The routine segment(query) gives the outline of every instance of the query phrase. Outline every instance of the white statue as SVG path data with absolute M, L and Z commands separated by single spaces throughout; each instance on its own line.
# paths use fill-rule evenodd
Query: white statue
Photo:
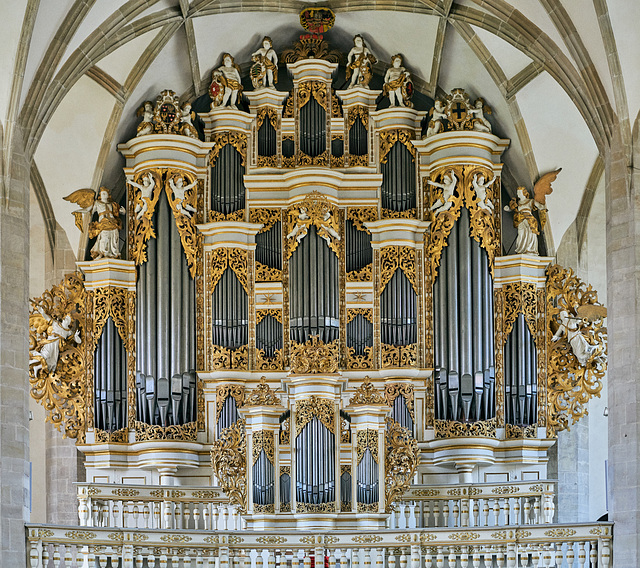
M 151 134 L 154 132 L 154 109 L 152 103 L 149 101 L 147 101 L 138 109 L 137 114 L 139 116 L 143 116 L 142 122 L 138 125 L 137 130 L 136 137 L 139 136 Z
M 254 63 L 251 68 L 250 73 L 251 78 L 254 89 L 264 88 L 269 87 L 273 88 L 278 81 L 278 57 L 272 45 L 271 37 L 265 36 L 262 42 L 262 47 L 252 54 L 252 60 Z
M 351 79 L 348 88 L 349 89 L 359 86 L 369 88 L 369 83 L 373 75 L 372 66 L 378 61 L 366 46 L 361 35 L 358 34 L 353 38 L 354 46 L 350 51 L 347 57 L 346 76 L 347 80 Z
M 298 222 L 292 230 L 287 236 L 288 239 L 295 238 L 300 243 L 302 239 L 307 235 L 309 223 L 310 218 L 307 213 L 306 207 L 300 207 L 299 212 L 298 218 Z
M 429 111 L 430 118 L 426 134 L 426 138 L 432 136 L 444 130 L 443 120 L 447 120 L 447 115 L 445 112 L 445 107 L 443 101 L 437 98 L 434 102 L 434 107 Z
M 491 199 L 487 199 L 487 188 L 492 185 L 496 179 L 495 173 L 491 180 L 485 183 L 485 178 L 483 174 L 475 173 L 472 180 L 472 185 L 476 193 L 478 200 L 478 207 L 479 207 L 493 214 L 494 205 Z
M 472 126 L 474 131 L 485 132 L 491 133 L 491 125 L 488 120 L 484 116 L 484 112 L 489 110 L 482 98 L 480 98 L 475 101 L 474 106 L 468 105 L 467 114 L 472 116 Z
M 109 258 L 120 258 L 119 232 L 123 226 L 119 216 L 127 211 L 112 199 L 110 192 L 107 188 L 101 186 L 98 199 L 93 189 L 80 189 L 63 199 L 78 204 L 82 207 L 73 212 L 76 219 L 76 224 L 83 231 L 82 222 L 77 222 L 88 213 L 90 219 L 94 214 L 98 214 L 98 220 L 90 223 L 88 234 L 89 238 L 96 238 L 95 243 L 90 252 L 92 259 Z
M 187 102 L 182 106 L 181 111 L 181 119 L 180 134 L 193 138 L 197 139 L 199 138 L 198 133 L 192 123 L 192 117 L 191 104 Z
M 541 222 L 543 229 L 546 222 L 546 196 L 552 192 L 551 184 L 556 178 L 561 168 L 543 175 L 534 186 L 534 198 L 530 197 L 528 191 L 523 187 L 517 187 L 517 198 L 512 199 L 509 205 L 504 207 L 505 211 L 514 211 L 514 225 L 518 230 L 515 254 L 531 254 L 538 255 L 538 240 L 539 230 L 538 223 L 533 214 L 533 210 L 537 209 L 540 213 Z
M 332 212 L 328 210 L 323 213 L 323 222 L 321 226 L 319 234 L 328 244 L 331 244 L 331 238 L 338 240 L 341 238 L 339 234 L 332 226 Z
M 197 180 L 188 185 L 185 186 L 182 176 L 177 176 L 169 180 L 169 185 L 173 192 L 176 206 L 176 209 L 182 213 L 182 214 L 190 219 L 196 210 L 185 198 L 185 193 L 195 187 L 197 183 Z
M 570 346 L 580 365 L 585 365 L 591 357 L 600 353 L 600 349 L 599 345 L 592 345 L 588 343 L 581 331 L 581 325 L 582 319 L 571 315 L 565 308 L 558 313 L 560 324 L 558 329 L 552 338 L 552 341 L 557 341 L 565 334 Z
M 212 107 L 223 107 L 228 105 L 231 108 L 237 110 L 237 103 L 241 94 L 243 89 L 240 76 L 239 67 L 235 64 L 234 59 L 229 53 L 223 53 L 223 65 L 213 71 L 212 82 L 209 89 L 212 100 Z
M 35 378 L 42 369 L 46 373 L 55 373 L 59 358 L 61 341 L 67 341 L 72 335 L 74 340 L 77 344 L 81 344 L 80 333 L 80 328 L 75 331 L 72 322 L 72 318 L 69 313 L 60 321 L 46 314 L 42 307 L 36 306 L 37 310 L 50 325 L 47 330 L 47 338 L 39 343 L 36 349 L 30 351 L 31 358 L 28 364 Z
M 140 194 L 139 198 L 136 202 L 134 213 L 136 220 L 140 220 L 148 210 L 152 197 L 153 190 L 155 186 L 155 181 L 151 173 L 148 173 L 142 177 L 142 185 L 135 183 L 131 177 L 127 180 L 130 185 L 140 190 Z
M 390 106 L 402 106 L 410 108 L 414 105 L 409 101 L 413 91 L 410 73 L 402 66 L 403 60 L 402 55 L 398 54 L 391 57 L 391 65 L 387 70 L 384 79 L 383 92 L 383 96 L 388 96 L 390 101 Z
M 431 209 L 436 215 L 441 212 L 449 209 L 453 204 L 453 197 L 456 187 L 458 181 L 456 176 L 454 170 L 450 170 L 444 173 L 442 181 L 444 183 L 440 183 L 429 180 L 428 184 L 442 189 L 444 194 L 432 205 Z

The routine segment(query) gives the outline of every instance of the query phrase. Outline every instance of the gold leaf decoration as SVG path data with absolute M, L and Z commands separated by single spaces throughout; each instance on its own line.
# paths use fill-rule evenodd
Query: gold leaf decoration
M 313 395 L 309 398 L 297 402 L 295 410 L 296 432 L 299 434 L 309 421 L 316 417 L 330 432 L 335 432 L 335 409 L 333 401 Z
M 391 419 L 387 419 L 385 458 L 385 495 L 386 511 L 390 513 L 395 502 L 401 499 L 410 484 L 418 465 L 420 451 L 416 440 L 412 437 L 411 432 Z
M 232 349 L 217 345 L 211 345 L 209 353 L 210 355 L 209 361 L 210 369 L 215 370 L 233 369 L 240 370 L 248 370 L 248 345 L 241 346 L 236 349 Z
M 256 370 L 284 370 L 284 354 L 283 349 L 275 349 L 272 357 L 266 357 L 265 350 L 263 349 L 256 349 L 255 353 L 256 359 Z
M 511 332 L 514 324 L 519 314 L 524 314 L 526 323 L 533 338 L 537 338 L 537 328 L 536 324 L 538 316 L 537 309 L 537 292 L 535 283 L 523 282 L 505 283 L 502 288 L 504 296 L 504 312 L 503 333 L 502 342 L 504 343 Z
M 249 294 L 249 287 L 247 275 L 248 255 L 246 250 L 237 248 L 217 248 L 207 253 L 207 267 L 209 291 L 212 292 L 221 278 L 227 267 L 231 268 L 235 274 L 246 293 Z
M 263 227 L 259 230 L 258 234 L 269 231 L 275 224 L 281 220 L 281 210 L 277 208 L 251 208 L 250 210 L 249 219 L 251 223 L 259 224 L 263 224 Z
M 180 425 L 172 425 L 165 427 L 158 425 L 150 425 L 142 422 L 136 421 L 134 425 L 135 427 L 135 438 L 137 443 L 138 442 L 164 440 L 197 441 L 197 422 L 191 422 Z
M 260 382 L 255 389 L 251 391 L 245 402 L 245 406 L 255 406 L 259 405 L 268 406 L 279 406 L 281 403 L 280 399 L 270 387 L 266 381 L 265 377 L 261 377 Z
M 417 345 L 416 343 L 403 346 L 395 346 L 383 343 L 380 344 L 381 352 L 381 368 L 400 367 L 415 367 L 417 363 Z
M 496 438 L 496 418 L 494 417 L 486 421 L 482 421 L 471 423 L 463 423 L 455 421 L 439 420 L 434 420 L 435 432 L 436 438 L 477 437 L 481 437 Z
M 381 219 L 417 219 L 417 208 L 413 208 L 402 211 L 397 211 L 383 208 L 381 211 Z
M 336 373 L 338 370 L 338 356 L 339 340 L 335 340 L 327 344 L 320 340 L 318 335 L 312 335 L 306 343 L 302 344 L 293 341 L 291 342 L 290 363 L 291 372 L 295 374 L 320 373 Z
M 346 282 L 371 282 L 373 277 L 372 274 L 372 263 L 369 263 L 361 269 L 347 272 L 346 277 Z
M 370 232 L 363 223 L 377 221 L 377 207 L 347 207 L 346 218 L 351 221 L 358 230 L 370 233 Z
M 245 166 L 247 154 L 247 134 L 233 131 L 227 131 L 213 134 L 212 139 L 214 143 L 213 147 L 209 155 L 209 165 L 213 167 L 223 147 L 230 144 L 242 157 L 241 165 Z
M 274 465 L 275 432 L 267 430 L 260 430 L 252 434 L 252 453 L 253 455 L 252 464 L 256 463 L 262 451 L 264 451 L 268 460 Z
M 282 282 L 282 269 L 272 268 L 261 263 L 256 261 L 255 264 L 255 278 L 256 282 Z
M 399 396 L 403 396 L 407 409 L 415 422 L 414 409 L 414 386 L 410 383 L 402 382 L 404 383 L 394 383 L 385 385 L 384 395 L 387 403 L 390 407 L 393 407 L 395 399 Z
M 278 308 L 270 308 L 266 309 L 262 309 L 256 310 L 256 324 L 261 322 L 265 317 L 269 316 L 274 318 L 280 323 L 282 323 L 282 310 Z
M 47 412 L 47 420 L 59 430 L 63 427 L 63 436 L 75 439 L 84 437 L 86 418 L 85 414 L 86 402 L 86 390 L 85 333 L 88 329 L 86 319 L 86 306 L 87 298 L 81 274 L 75 273 L 65 277 L 59 284 L 44 292 L 42 296 L 31 301 L 32 307 L 29 316 L 29 373 L 30 393 L 33 399 L 42 404 Z
M 554 265 L 547 268 L 547 316 L 549 324 L 547 331 L 548 376 L 547 389 L 547 431 L 549 436 L 555 436 L 559 431 L 567 429 L 587 412 L 587 403 L 591 397 L 600 395 L 607 366 L 607 332 L 602 323 L 607 311 L 598 301 L 597 292 L 573 274 L 573 270 Z
M 246 512 L 246 498 L 247 494 L 246 477 L 247 466 L 246 455 L 246 444 L 245 421 L 241 419 L 221 432 L 219 439 L 213 443 L 211 451 L 212 468 L 222 488 L 228 496 L 230 504 L 239 506 L 241 512 Z
M 129 225 L 129 258 L 139 265 L 147 261 L 146 244 L 151 238 L 157 238 L 153 227 L 152 220 L 157 203 L 163 190 L 163 170 L 156 168 L 139 172 L 133 180 L 135 186 L 128 182 L 128 201 L 130 209 L 128 213 Z
M 347 129 L 351 129 L 354 123 L 359 119 L 365 128 L 368 130 L 369 124 L 369 111 L 367 106 L 361 105 L 357 105 L 349 108 L 347 116 Z
M 349 401 L 349 405 L 369 405 L 373 404 L 378 405 L 388 405 L 387 399 L 378 391 L 368 377 L 365 377 L 365 379 L 361 386 L 357 389 Z
M 347 347 L 347 369 L 359 370 L 374 369 L 374 354 L 373 347 L 365 345 L 363 354 L 357 355 L 354 347 Z
M 221 412 L 228 397 L 232 397 L 235 401 L 237 408 L 244 406 L 245 394 L 245 388 L 243 385 L 233 384 L 226 384 L 216 386 L 216 423 L 219 421 Z
M 418 294 L 416 278 L 416 271 L 415 250 L 413 247 L 401 246 L 389 246 L 381 248 L 380 261 L 380 284 L 377 295 L 381 295 L 397 269 L 401 269 L 411 284 L 414 291 Z
M 275 108 L 271 107 L 264 106 L 264 107 L 259 108 L 256 117 L 256 129 L 259 130 L 266 118 L 267 119 L 276 132 L 278 128 L 278 121 L 279 117 L 278 112 Z
M 383 131 L 379 132 L 380 140 L 380 151 L 379 160 L 381 164 L 386 163 L 388 154 L 393 146 L 398 142 L 404 145 L 411 153 L 415 160 L 417 153 L 416 149 L 411 142 L 415 134 L 410 129 L 391 129 Z
M 373 429 L 366 429 L 357 431 L 357 454 L 356 463 L 359 464 L 362 459 L 366 450 L 369 450 L 375 462 L 378 463 L 378 431 Z

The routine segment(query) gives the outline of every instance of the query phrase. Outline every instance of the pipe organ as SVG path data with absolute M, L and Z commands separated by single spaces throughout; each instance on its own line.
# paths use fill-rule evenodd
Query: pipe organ
M 289 92 L 269 87 L 246 92 L 247 111 L 200 100 L 203 140 L 180 127 L 178 97 L 163 90 L 156 103 L 154 132 L 142 134 L 118 146 L 126 161 L 126 260 L 108 258 L 79 262 L 83 285 L 60 287 L 83 343 L 78 348 L 70 333 L 47 337 L 39 313 L 62 322 L 45 296 L 34 303 L 31 378 L 35 396 L 45 397 L 67 434 L 76 437 L 87 457 L 87 473 L 117 481 L 137 470 L 146 482 L 178 483 L 191 475 L 221 485 L 254 529 L 287 523 L 307 528 L 357 522 L 363 527 L 381 527 L 389 510 L 411 482 L 443 476 L 504 472 L 535 439 L 528 468 L 544 478 L 548 439 L 582 414 L 580 392 L 595 392 L 604 372 L 603 308 L 578 279 L 536 254 L 501 256 L 501 156 L 510 143 L 476 124 L 466 92 L 456 89 L 444 100 L 448 121 L 407 106 L 377 107 L 381 92 L 358 86 L 342 90 L 334 88 L 338 60 L 305 58 L 300 50 L 285 59 L 292 85 Z M 79 390 L 71 397 L 47 391 L 47 381 L 57 373 L 72 377 Z M 53 372 L 47 343 L 56 340 L 65 356 Z

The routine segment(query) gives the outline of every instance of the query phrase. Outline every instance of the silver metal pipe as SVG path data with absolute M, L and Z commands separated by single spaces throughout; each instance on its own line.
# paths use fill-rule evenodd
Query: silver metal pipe
M 457 268 L 458 242 L 456 226 L 454 225 L 449 237 L 449 244 L 446 250 L 448 254 L 448 267 L 447 283 L 448 305 L 448 335 L 449 357 L 448 382 L 448 391 L 452 412 L 451 419 L 457 420 L 459 412 L 458 408 L 459 386 L 459 353 L 458 349 L 459 335 L 459 315 L 458 296 L 456 270 Z
M 184 259 L 180 238 L 173 219 L 171 217 L 169 230 L 170 238 L 170 267 L 169 276 L 170 295 L 167 299 L 170 305 L 170 326 L 168 331 L 173 349 L 170 350 L 170 359 L 169 372 L 171 376 L 186 370 L 184 366 L 186 354 L 183 350 L 183 336 L 186 331 L 186 324 L 182 310 L 183 295 L 181 270 Z
M 157 378 L 157 356 L 158 344 L 157 340 L 158 334 L 157 303 L 157 239 L 150 239 L 147 244 L 148 261 L 143 266 L 145 269 L 145 287 L 146 291 L 145 306 L 146 315 L 145 319 L 146 325 L 145 335 L 141 338 L 142 344 L 142 348 L 146 353 L 146 366 L 145 375 Z M 158 215 L 156 213 L 156 232 L 160 231 L 157 225 Z M 153 420 L 153 412 L 151 415 Z M 162 195 L 160 201 L 162 201 Z

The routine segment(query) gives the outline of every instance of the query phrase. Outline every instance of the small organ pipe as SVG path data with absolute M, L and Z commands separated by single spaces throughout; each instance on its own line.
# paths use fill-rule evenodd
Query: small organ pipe
M 185 331 L 185 323 L 181 317 L 182 298 L 183 297 L 181 267 L 182 255 L 182 249 L 179 235 L 176 229 L 172 217 L 169 221 L 171 225 L 169 232 L 170 236 L 170 271 L 169 275 L 170 295 L 170 328 L 172 336 L 172 343 L 174 347 L 170 352 L 170 365 L 167 370 L 172 376 L 177 373 L 181 373 L 181 367 L 184 363 L 184 357 L 185 353 L 182 352 L 183 341 L 182 336 Z

